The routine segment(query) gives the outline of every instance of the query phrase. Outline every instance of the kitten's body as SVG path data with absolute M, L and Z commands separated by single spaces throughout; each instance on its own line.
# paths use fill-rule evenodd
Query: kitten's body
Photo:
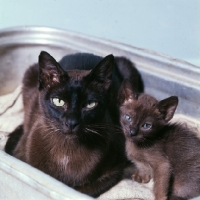
M 108 56 L 102 60 L 103 58 L 89 54 L 77 54 L 64 57 L 60 62 L 63 69 L 58 64 L 49 54 L 42 52 L 39 58 L 39 65 L 35 65 L 29 68 L 25 74 L 23 81 L 23 91 L 22 89 L 25 116 L 24 117 L 24 125 L 21 126 L 12 133 L 5 147 L 6 152 L 26 162 L 52 176 L 70 186 L 82 192 L 95 197 L 101 194 L 115 184 L 120 180 L 125 162 L 123 136 L 116 124 L 120 119 L 117 110 L 112 115 L 112 109 L 116 109 L 116 97 L 121 80 L 122 81 L 123 75 L 117 77 L 116 72 L 112 72 L 114 62 L 113 56 Z M 137 82 L 139 86 L 141 82 L 140 76 Z M 126 59 L 122 58 L 123 63 L 127 63 Z M 135 73 L 135 77 L 138 78 L 139 74 Z M 135 72 L 134 69 L 129 72 Z M 19 135 L 22 135 L 19 141 Z
M 200 142 L 195 133 L 190 130 L 186 127 L 180 124 L 168 124 L 168 121 L 172 118 L 178 102 L 177 97 L 171 97 L 159 102 L 154 98 L 146 94 L 138 94 L 132 90 L 128 82 L 125 82 L 120 93 L 121 105 L 120 109 L 121 113 L 121 122 L 124 133 L 126 137 L 126 150 L 128 159 L 135 163 L 137 168 L 132 177 L 135 180 L 139 182 L 148 182 L 151 176 L 154 180 L 154 192 L 156 200 L 172 199 L 181 200 L 192 198 L 200 195 Z

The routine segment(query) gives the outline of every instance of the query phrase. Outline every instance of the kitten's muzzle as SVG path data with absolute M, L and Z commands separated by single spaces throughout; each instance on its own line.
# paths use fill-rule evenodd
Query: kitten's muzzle
M 137 130 L 134 128 L 130 128 L 129 133 L 130 136 L 136 136 L 137 134 Z

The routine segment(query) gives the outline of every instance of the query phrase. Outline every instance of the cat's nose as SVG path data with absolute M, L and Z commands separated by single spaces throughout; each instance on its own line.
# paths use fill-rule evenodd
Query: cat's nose
M 66 121 L 66 125 L 72 130 L 76 128 L 79 124 L 80 123 L 79 120 L 78 120 L 75 118 L 68 118 Z
M 137 133 L 136 129 L 132 128 L 131 127 L 129 132 L 130 136 L 136 136 L 137 134 Z

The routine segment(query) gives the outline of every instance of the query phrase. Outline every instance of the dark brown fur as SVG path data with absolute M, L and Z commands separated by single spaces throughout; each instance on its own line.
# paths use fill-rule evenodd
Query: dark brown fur
M 128 159 L 134 163 L 137 167 L 132 177 L 136 181 L 146 183 L 152 177 L 154 181 L 154 192 L 156 200 L 168 200 L 188 199 L 200 195 L 200 141 L 195 134 L 195 133 L 184 126 L 179 124 L 172 124 L 168 123 L 173 116 L 178 103 L 178 98 L 174 96 L 168 98 L 161 101 L 158 101 L 150 95 L 144 94 L 139 94 L 132 89 L 128 81 L 125 81 L 122 85 L 119 96 L 120 103 L 121 123 L 126 139 L 126 151 Z
M 39 169 L 79 191 L 95 197 L 106 191 L 120 180 L 125 162 L 124 141 L 124 137 L 118 125 L 119 118 L 116 101 L 119 87 L 124 77 L 122 72 L 120 72 L 120 66 L 128 62 L 125 58 L 119 58 L 114 62 L 114 58 L 111 54 L 103 59 L 103 58 L 89 54 L 78 54 L 66 56 L 58 63 L 47 52 L 41 52 L 39 59 L 39 65 L 31 66 L 26 72 L 23 81 L 23 93 L 24 113 L 24 125 L 19 128 L 11 134 L 5 148 L 6 152 Z M 129 69 L 125 66 L 130 71 L 129 75 L 136 77 L 136 88 L 143 88 L 140 76 L 136 69 L 132 65 L 128 65 Z M 65 101 L 65 105 L 58 107 L 53 104 L 54 96 Z M 93 100 L 97 103 L 95 107 L 91 109 L 87 108 L 86 104 Z M 115 114 L 111 112 L 115 109 Z

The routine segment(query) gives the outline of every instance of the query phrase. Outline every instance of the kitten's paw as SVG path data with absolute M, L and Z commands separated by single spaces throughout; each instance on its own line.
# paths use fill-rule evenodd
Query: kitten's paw
M 150 181 L 151 177 L 151 175 L 149 174 L 139 172 L 137 173 L 136 173 L 131 176 L 133 178 L 131 179 L 139 183 L 148 183 Z
M 155 197 L 155 200 L 167 200 L 168 199 L 167 196 L 163 196 L 165 197 Z M 177 198 L 176 200 L 178 200 Z M 184 200 L 184 199 L 183 198 L 183 200 Z

